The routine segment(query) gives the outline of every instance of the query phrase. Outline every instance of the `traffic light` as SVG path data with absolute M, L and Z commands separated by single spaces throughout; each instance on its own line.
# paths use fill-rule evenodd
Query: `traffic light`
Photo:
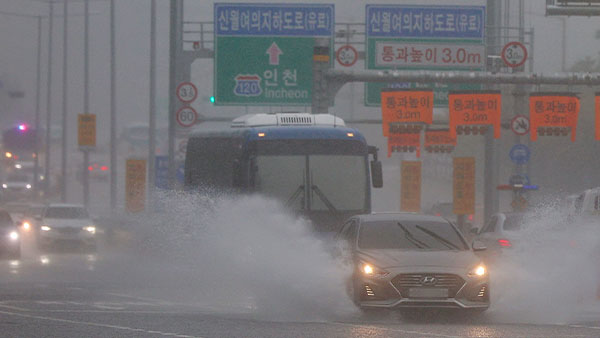
M 210 96 L 209 100 L 211 104 L 214 104 L 215 102 L 215 97 L 214 96 Z

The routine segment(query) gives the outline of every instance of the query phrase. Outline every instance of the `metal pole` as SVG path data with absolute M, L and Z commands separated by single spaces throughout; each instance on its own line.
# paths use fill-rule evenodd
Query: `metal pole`
M 151 24 L 150 31 L 151 35 L 150 44 L 150 76 L 149 83 L 150 81 L 149 106 L 149 135 L 148 158 L 148 200 L 151 204 L 153 201 L 153 194 L 155 183 L 155 148 L 156 112 L 155 98 L 156 90 L 156 80 L 155 76 L 156 58 L 156 0 L 151 0 Z
M 566 43 L 567 39 L 566 36 L 566 19 L 567 18 L 563 17 L 561 18 L 562 24 L 562 39 L 561 43 L 562 47 L 561 56 L 561 71 L 564 72 L 566 71 Z
M 66 203 L 67 199 L 67 127 L 67 115 L 68 107 L 67 109 L 68 92 L 67 94 L 68 86 L 68 33 L 68 1 L 65 0 L 63 4 L 63 16 L 64 14 L 63 23 L 63 93 L 62 97 L 63 101 L 62 124 L 62 152 L 61 175 L 61 200 Z
M 116 78 L 115 65 L 116 61 L 115 52 L 115 0 L 110 0 L 110 81 L 110 157 L 110 203 L 111 211 L 114 212 L 116 208 L 116 204 L 117 196 L 116 192 L 117 188 L 117 175 L 116 140 L 116 92 L 115 88 Z
M 51 102 L 52 94 L 52 52 L 53 18 L 53 3 L 49 2 L 49 16 L 48 39 L 48 43 L 47 70 L 48 74 L 47 79 L 47 91 L 46 104 L 47 114 L 46 119 L 45 152 L 44 187 L 45 197 L 47 198 L 49 194 L 50 182 L 50 162 L 51 122 L 52 106 L 51 108 L 52 100 Z
M 41 27 L 42 22 L 42 17 L 38 15 L 37 20 L 37 24 L 38 32 L 37 39 L 38 39 L 37 43 L 36 84 L 36 98 L 35 105 L 36 103 L 35 119 L 34 124 L 35 122 L 35 147 L 33 187 L 36 194 L 39 193 L 39 184 L 38 180 L 39 176 L 39 170 L 40 138 L 40 111 L 41 67 L 41 36 L 42 32 Z
M 84 91 L 83 114 L 89 114 L 89 0 L 85 0 L 84 3 L 84 70 Z M 89 172 L 88 168 L 89 164 L 89 151 L 85 148 L 83 151 L 84 158 L 84 162 L 82 170 L 83 172 L 83 183 L 84 205 L 89 208 L 90 191 Z
M 496 145 L 492 131 L 492 127 L 485 135 L 484 166 L 484 224 L 497 209 L 498 203 L 497 196 L 497 192 L 495 188 L 495 180 L 497 172 L 495 151 Z M 493 29 L 493 34 L 488 34 L 486 45 L 487 43 L 486 55 L 497 55 L 498 52 L 496 47 L 499 45 L 501 32 L 499 28 L 501 19 L 500 6 L 500 2 L 492 0 L 487 0 L 487 25 Z
M 175 134 L 175 114 L 178 104 L 174 98 L 175 95 L 178 77 L 178 70 L 177 63 L 179 54 L 179 43 L 178 41 L 181 37 L 179 33 L 181 23 L 180 8 L 182 5 L 182 0 L 171 0 L 170 7 L 170 46 L 169 89 L 168 139 L 168 161 L 169 165 L 168 172 L 168 184 L 169 188 L 175 188 L 175 171 L 176 171 L 174 158 Z

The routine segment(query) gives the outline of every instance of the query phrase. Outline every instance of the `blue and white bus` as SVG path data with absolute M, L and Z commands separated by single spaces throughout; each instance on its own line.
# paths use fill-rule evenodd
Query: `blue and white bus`
M 377 147 L 369 146 L 362 134 L 356 129 L 346 127 L 343 119 L 327 114 L 278 113 L 247 115 L 234 119 L 230 128 L 220 131 L 202 131 L 192 133 L 188 141 L 185 164 L 185 186 L 187 190 L 227 191 L 262 194 L 279 200 L 293 211 L 310 219 L 317 231 L 336 231 L 343 220 L 352 215 L 371 212 L 371 182 L 374 187 L 382 187 L 381 163 L 377 158 Z M 374 156 L 369 166 L 369 155 Z

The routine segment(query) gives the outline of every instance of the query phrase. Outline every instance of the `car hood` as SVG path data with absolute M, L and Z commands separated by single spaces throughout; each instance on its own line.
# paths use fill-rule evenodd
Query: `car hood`
M 407 250 L 385 249 L 371 249 L 369 250 L 357 250 L 358 258 L 382 268 L 419 266 L 420 267 L 429 266 L 461 268 L 467 268 L 482 261 L 470 250 L 460 251 L 421 251 Z
M 92 225 L 94 223 L 89 219 L 60 219 L 47 218 L 43 219 L 42 224 L 45 225 L 52 227 L 81 227 L 81 228 Z

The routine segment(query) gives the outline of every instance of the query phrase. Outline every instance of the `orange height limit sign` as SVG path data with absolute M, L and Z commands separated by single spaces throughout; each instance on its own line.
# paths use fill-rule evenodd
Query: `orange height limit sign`
M 475 158 L 471 157 L 453 158 L 453 210 L 454 214 L 460 215 L 475 214 Z
M 410 212 L 421 212 L 421 162 L 417 161 L 402 161 L 401 168 L 401 211 Z
M 449 125 L 451 136 L 456 138 L 456 127 L 462 125 L 494 125 L 494 138 L 500 138 L 501 116 L 501 95 L 500 91 L 456 91 L 448 93 L 449 105 Z
M 538 127 L 567 127 L 571 129 L 571 141 L 575 142 L 576 138 L 576 131 L 578 116 L 580 105 L 579 97 L 574 93 L 532 93 L 530 96 L 530 132 L 532 141 L 536 141 L 538 136 Z
M 431 124 L 433 121 L 433 90 L 421 89 L 416 90 L 406 89 L 401 90 L 395 89 L 385 89 L 381 91 L 382 122 L 383 132 L 383 136 L 389 136 L 389 129 L 390 123 L 420 123 Z

